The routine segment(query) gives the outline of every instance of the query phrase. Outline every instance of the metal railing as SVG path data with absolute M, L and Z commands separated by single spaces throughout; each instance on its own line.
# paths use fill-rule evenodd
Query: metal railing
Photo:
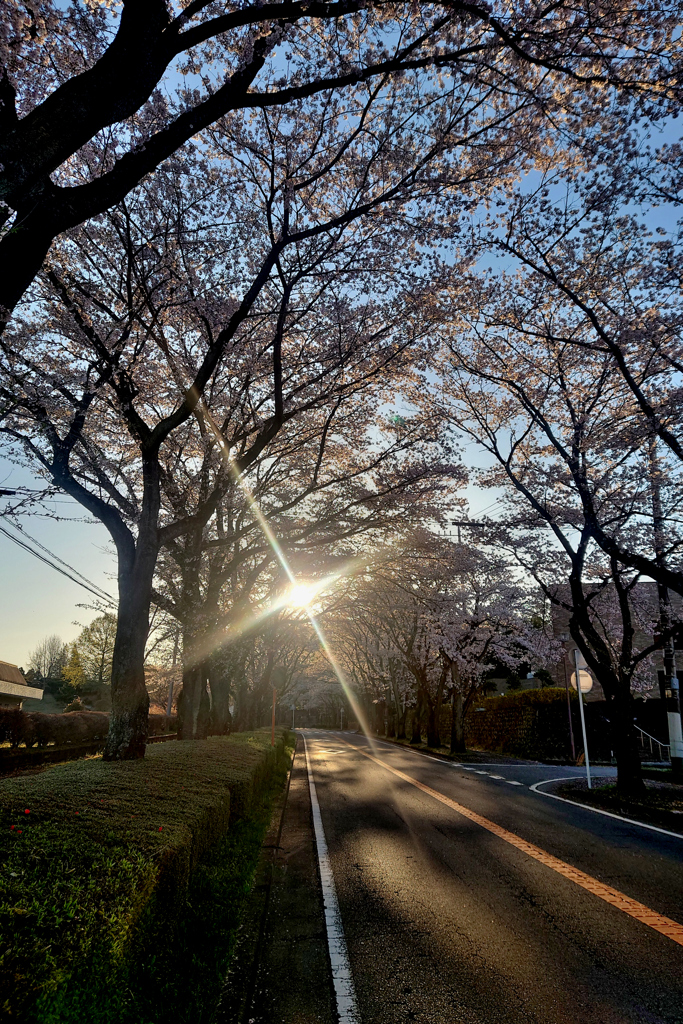
M 652 736 L 636 724 L 635 727 L 640 736 L 640 742 L 643 747 L 649 747 L 650 752 L 654 754 L 654 745 L 658 748 L 659 761 L 670 761 L 670 745 L 663 743 L 656 738 Z M 663 751 L 666 754 L 663 756 Z

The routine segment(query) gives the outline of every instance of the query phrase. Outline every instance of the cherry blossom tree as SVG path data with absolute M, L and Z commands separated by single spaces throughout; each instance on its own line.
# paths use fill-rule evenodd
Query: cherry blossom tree
M 351 675 L 373 703 L 391 706 L 390 718 L 402 722 L 406 706 L 413 707 L 411 742 L 419 743 L 425 724 L 428 746 L 441 746 L 441 718 L 445 700 L 451 699 L 451 749 L 464 750 L 464 717 L 475 696 L 480 693 L 484 675 L 496 662 L 515 667 L 525 661 L 545 661 L 558 654 L 540 630 L 532 625 L 528 595 L 523 585 L 514 583 L 507 563 L 486 550 L 454 544 L 435 533 L 423 531 L 404 538 L 353 583 L 347 603 L 339 607 L 334 634 Z
M 658 117 L 678 102 L 678 12 L 675 4 L 656 11 L 631 0 L 594 5 L 589 11 L 564 2 L 551 8 L 467 3 L 451 0 L 427 5 L 288 0 L 275 4 L 128 2 L 76 2 L 68 6 L 49 0 L 25 7 L 20 0 L 7 0 L 0 35 L 0 188 L 6 231 L 0 243 L 4 270 L 0 284 L 0 306 L 11 311 L 37 274 L 55 238 L 122 202 L 136 186 L 185 145 L 204 151 L 206 130 L 226 117 L 247 126 L 253 111 L 283 110 L 291 123 L 301 116 L 301 104 L 319 104 L 329 119 L 346 119 L 346 144 L 355 138 L 370 106 L 378 110 L 378 124 L 396 112 L 404 134 L 395 156 L 403 162 L 416 106 L 424 114 L 443 96 L 464 113 L 468 128 L 462 137 L 473 150 L 490 151 L 495 165 L 509 146 L 521 153 L 535 145 L 544 124 L 560 125 L 565 136 L 585 139 L 602 116 L 609 114 L 614 132 L 637 111 Z
M 136 756 L 143 750 L 147 700 L 142 671 L 153 576 L 160 547 L 206 525 L 231 484 L 261 460 L 286 426 L 318 409 L 331 409 L 375 382 L 377 400 L 389 399 L 395 371 L 426 355 L 430 322 L 421 320 L 420 238 L 411 236 L 416 210 L 402 222 L 366 216 L 411 189 L 404 170 L 387 183 L 382 169 L 370 195 L 367 174 L 359 194 L 353 166 L 346 180 L 338 151 L 328 152 L 319 131 L 310 139 L 306 123 L 297 126 L 301 149 L 283 137 L 284 125 L 273 118 L 254 124 L 242 139 L 241 163 L 233 152 L 216 159 L 221 166 L 207 184 L 204 167 L 169 167 L 161 189 L 158 179 L 100 222 L 73 233 L 55 253 L 35 295 L 6 337 L 3 388 L 4 432 L 48 477 L 104 523 L 115 542 L 119 564 L 119 612 L 112 678 L 113 714 L 107 757 Z M 215 466 L 200 503 L 187 510 L 183 490 L 176 483 L 182 461 L 202 460 L 207 451 Z M 289 188 L 292 160 L 317 166 L 305 183 Z M 410 263 L 397 266 L 394 256 L 399 237 Z M 213 138 L 217 153 L 230 131 Z M 364 469 L 374 470 L 370 455 Z
M 639 573 L 602 548 L 601 532 L 609 530 L 621 549 L 646 550 L 653 547 L 651 484 L 636 401 L 620 375 L 614 372 L 612 353 L 582 348 L 563 338 L 562 313 L 547 301 L 544 311 L 554 326 L 545 338 L 508 330 L 508 319 L 478 319 L 479 305 L 471 323 L 461 317 L 451 345 L 451 366 L 444 393 L 455 426 L 488 452 L 492 467 L 480 473 L 481 483 L 504 487 L 505 514 L 500 525 L 492 524 L 489 540 L 504 544 L 524 570 L 537 581 L 549 599 L 567 608 L 571 635 L 603 687 L 609 706 L 620 791 L 638 793 L 643 784 L 633 724 L 633 692 L 651 668 L 650 658 L 680 627 L 674 622 L 654 639 L 656 608 L 642 597 Z
M 554 348 L 576 346 L 578 360 L 593 368 L 581 383 L 584 395 L 592 386 L 600 396 L 602 374 L 619 377 L 621 413 L 613 419 L 613 441 L 609 441 L 609 421 L 601 423 L 607 458 L 625 457 L 656 442 L 661 453 L 660 477 L 668 481 L 660 524 L 660 551 L 655 554 L 651 530 L 617 534 L 607 518 L 597 513 L 591 488 L 585 484 L 578 462 L 565 458 L 586 518 L 593 523 L 594 539 L 609 557 L 683 595 L 676 499 L 683 463 L 680 372 L 683 367 L 683 312 L 680 286 L 681 224 L 675 220 L 681 196 L 680 157 L 671 145 L 653 155 L 628 138 L 616 167 L 604 166 L 597 172 L 568 175 L 549 168 L 533 191 L 515 194 L 504 212 L 477 229 L 476 252 L 489 252 L 507 261 L 504 271 L 497 262 L 487 277 L 472 276 L 472 289 L 459 305 L 477 311 L 467 316 L 468 324 L 489 346 L 502 340 L 505 357 L 515 363 L 517 373 L 530 371 L 534 346 L 543 354 Z M 644 487 L 638 499 L 646 519 L 650 488 Z M 562 373 L 559 361 L 549 373 Z M 540 362 L 533 372 L 543 373 Z
M 444 477 L 463 478 L 454 466 L 437 463 L 435 423 L 414 418 L 399 427 L 376 412 L 385 385 L 336 402 L 332 408 L 310 412 L 290 424 L 245 475 L 249 490 L 233 482 L 210 516 L 200 517 L 184 536 L 167 545 L 157 566 L 156 603 L 183 623 L 183 695 L 184 739 L 195 735 L 201 707 L 218 702 L 227 707 L 222 689 L 230 681 L 212 670 L 218 649 L 241 642 L 244 619 L 259 621 L 263 614 L 278 613 L 278 601 L 287 580 L 276 550 L 260 525 L 265 520 L 277 538 L 279 551 L 298 578 L 322 578 L 340 562 L 353 562 L 355 547 L 433 514 L 434 502 L 443 499 Z M 183 460 L 173 479 L 174 489 L 169 499 L 183 509 L 206 508 L 207 461 L 193 460 L 183 448 Z M 190 504 L 186 482 L 196 481 L 196 496 Z M 259 507 L 259 517 L 254 516 L 254 501 Z M 203 729 L 208 720 L 205 712 L 201 717 Z

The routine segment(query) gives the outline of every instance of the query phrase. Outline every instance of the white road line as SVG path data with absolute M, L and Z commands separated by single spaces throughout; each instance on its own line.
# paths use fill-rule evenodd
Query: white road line
M 323 895 L 327 939 L 338 1014 L 340 1024 L 361 1024 L 345 939 L 334 882 L 308 750 L 305 735 L 304 744 L 319 868 Z
M 542 780 L 528 787 L 529 789 L 539 795 L 556 800 L 567 803 L 576 808 L 581 808 L 619 820 L 632 825 L 636 825 L 640 827 L 676 838 L 683 839 L 683 834 L 674 832 L 652 825 L 646 823 L 633 820 L 605 810 L 575 801 L 569 800 L 552 793 L 548 793 L 541 790 L 538 787 L 554 782 L 563 781 L 571 781 L 579 778 L 584 779 L 585 775 L 556 779 Z
M 515 780 L 509 780 L 505 779 L 506 783 L 512 785 L 519 786 L 524 785 L 520 782 Z

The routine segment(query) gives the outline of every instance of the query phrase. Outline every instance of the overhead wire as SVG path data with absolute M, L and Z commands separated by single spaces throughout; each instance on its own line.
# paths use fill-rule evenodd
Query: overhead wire
M 17 545 L 31 554 L 45 564 L 88 591 L 100 600 L 105 600 L 111 607 L 116 607 L 117 603 L 113 597 L 43 545 L 43 544 L 21 530 L 26 538 L 49 555 L 49 559 L 34 549 L 20 537 L 14 536 L 7 528 L 6 524 L 0 524 L 0 532 Z

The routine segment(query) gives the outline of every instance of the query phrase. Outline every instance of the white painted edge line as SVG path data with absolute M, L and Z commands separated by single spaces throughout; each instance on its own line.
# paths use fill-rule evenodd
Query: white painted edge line
M 349 961 L 347 948 L 322 821 L 305 735 L 304 744 L 319 868 L 323 897 L 327 940 L 338 1015 L 340 1024 L 360 1024 L 360 1019 Z
M 580 778 L 585 778 L 585 775 L 555 779 L 543 780 L 529 786 L 530 790 L 542 796 L 570 804 L 571 806 L 580 808 L 628 823 L 643 828 L 679 839 L 683 839 L 683 834 L 673 832 L 653 825 L 638 821 L 598 808 L 562 797 L 555 794 L 542 791 L 539 787 L 558 781 L 569 781 Z

